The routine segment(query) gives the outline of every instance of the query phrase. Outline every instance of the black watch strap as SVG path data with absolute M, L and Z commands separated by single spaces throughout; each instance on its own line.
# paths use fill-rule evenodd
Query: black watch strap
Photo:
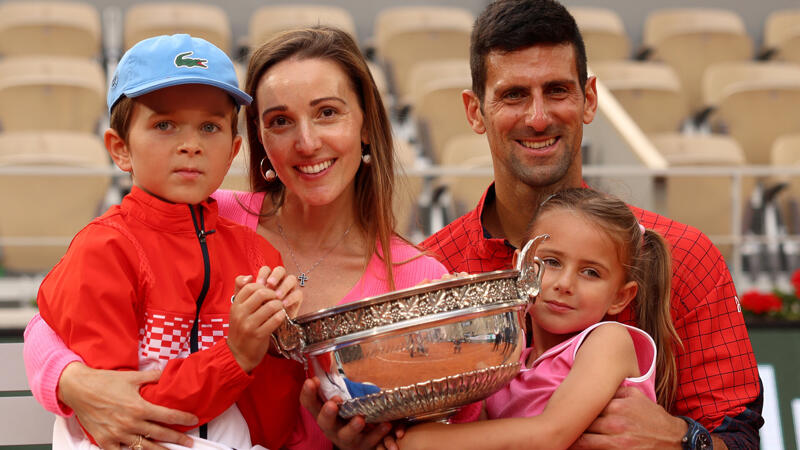
M 713 445 L 711 436 L 708 430 L 699 423 L 693 419 L 685 416 L 678 416 L 686 422 L 688 426 L 688 430 L 681 440 L 681 445 L 683 450 L 713 450 Z

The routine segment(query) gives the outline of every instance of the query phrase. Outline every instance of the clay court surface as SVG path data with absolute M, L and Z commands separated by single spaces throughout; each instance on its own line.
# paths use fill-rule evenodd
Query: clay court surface
M 510 355 L 511 347 L 500 345 L 493 351 L 494 342 L 476 343 L 462 343 L 460 353 L 454 353 L 454 344 L 450 342 L 439 342 L 425 345 L 426 355 L 416 352 L 412 358 L 409 349 L 390 352 L 370 358 L 356 360 L 345 364 L 345 371 L 348 378 L 358 382 L 370 382 L 384 389 L 412 384 L 422 379 L 430 379 L 441 378 L 463 372 L 516 361 L 520 354 Z

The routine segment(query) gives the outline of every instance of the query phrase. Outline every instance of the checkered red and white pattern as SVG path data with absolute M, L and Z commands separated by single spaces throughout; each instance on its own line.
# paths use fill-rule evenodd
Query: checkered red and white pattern
M 140 331 L 140 369 L 147 369 L 155 368 L 154 366 L 163 367 L 170 359 L 187 357 L 190 353 L 189 343 L 191 331 L 194 321 L 194 317 L 183 316 L 167 313 L 146 311 L 145 316 L 145 326 Z M 201 315 L 200 319 L 198 344 L 200 351 L 209 348 L 219 340 L 227 337 L 229 324 L 223 315 Z

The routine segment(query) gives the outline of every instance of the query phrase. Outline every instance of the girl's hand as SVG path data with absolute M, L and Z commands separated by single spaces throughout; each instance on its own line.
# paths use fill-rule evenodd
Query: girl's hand
M 437 280 L 433 280 L 425 279 L 418 283 L 416 286 L 427 284 L 438 281 L 442 281 L 454 279 L 464 277 L 470 275 L 466 272 L 459 272 L 455 273 L 448 273 L 444 274 L 441 278 Z

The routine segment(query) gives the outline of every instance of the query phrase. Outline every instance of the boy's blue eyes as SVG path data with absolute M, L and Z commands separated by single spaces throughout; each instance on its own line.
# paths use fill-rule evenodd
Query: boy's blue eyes
M 166 131 L 170 130 L 173 126 L 171 122 L 165 121 L 158 121 L 154 126 L 154 128 L 160 131 Z M 210 133 L 215 132 L 221 129 L 219 125 L 212 123 L 205 123 L 201 125 L 202 131 Z

